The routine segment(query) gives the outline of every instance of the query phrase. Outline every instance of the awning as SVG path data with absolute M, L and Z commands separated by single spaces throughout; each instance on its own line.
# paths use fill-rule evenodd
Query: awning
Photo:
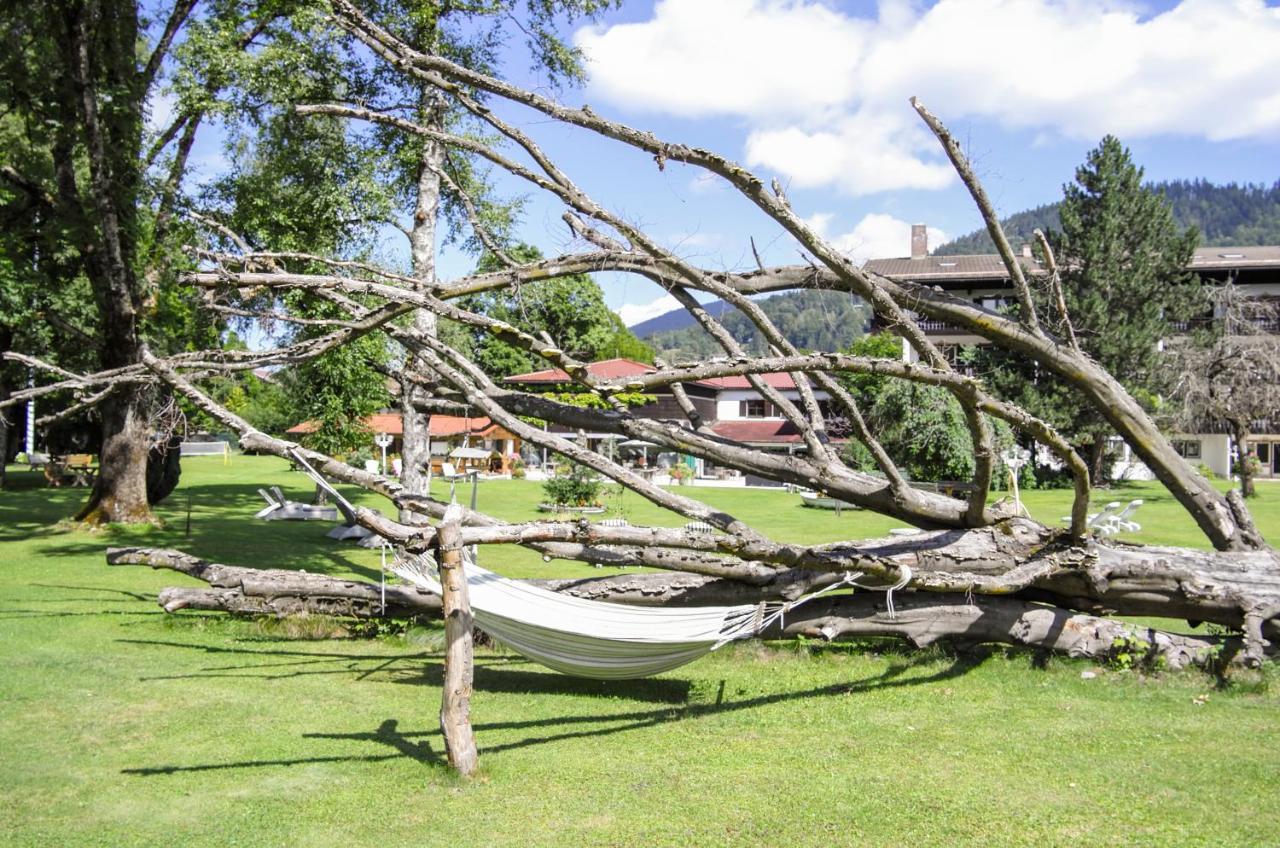
M 478 448 L 460 447 L 452 450 L 449 454 L 450 458 L 459 459 L 483 459 L 488 458 L 492 455 L 493 451 Z

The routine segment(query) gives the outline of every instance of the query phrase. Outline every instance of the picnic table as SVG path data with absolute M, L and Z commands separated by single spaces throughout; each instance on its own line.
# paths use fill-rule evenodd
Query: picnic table
M 94 463 L 93 454 L 73 454 L 67 456 L 51 458 L 44 467 L 44 474 L 50 487 L 93 487 L 99 469 Z

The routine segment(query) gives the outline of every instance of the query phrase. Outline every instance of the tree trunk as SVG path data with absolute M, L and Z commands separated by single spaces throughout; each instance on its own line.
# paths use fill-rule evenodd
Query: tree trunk
M 1251 465 L 1250 440 L 1251 436 L 1248 422 L 1242 419 L 1234 419 L 1229 422 L 1232 428 L 1235 441 L 1239 467 L 1240 487 L 1241 495 L 1246 498 L 1255 497 L 1256 493 L 1254 474 Z
M 829 640 L 879 636 L 905 639 L 919 648 L 941 640 L 962 645 L 1000 643 L 1107 661 L 1122 653 L 1175 668 L 1192 665 L 1210 668 L 1221 662 L 1251 666 L 1262 654 L 1274 654 L 1273 644 L 1255 643 L 1260 653 L 1251 657 L 1250 638 L 1179 635 L 1095 615 L 1100 612 L 1213 621 L 1247 630 L 1244 614 L 1230 599 L 1249 593 L 1259 600 L 1261 614 L 1280 594 L 1275 564 L 1258 554 L 1220 554 L 1158 549 L 1149 557 L 1138 547 L 1082 559 L 1082 568 L 1012 597 L 958 593 L 896 592 L 894 615 L 888 613 L 884 594 L 874 591 L 832 596 L 796 606 L 765 638 L 801 635 Z M 167 612 L 195 609 L 269 615 L 318 614 L 367 618 L 439 617 L 441 599 L 409 585 L 387 586 L 385 610 L 379 604 L 380 586 L 301 572 L 249 569 L 210 563 L 175 551 L 125 548 L 107 551 L 111 565 L 137 564 L 176 570 L 210 583 L 211 589 L 171 588 L 161 591 L 158 602 Z M 536 585 L 588 600 L 646 605 L 716 605 L 751 604 L 792 595 L 786 585 L 762 586 L 679 573 L 635 573 L 590 579 L 534 580 Z M 1275 643 L 1277 628 L 1268 624 L 1264 634 Z
M 137 10 L 126 3 L 122 8 L 82 7 L 70 19 L 69 57 L 89 167 L 92 216 L 83 222 L 79 247 L 101 320 L 102 346 L 99 357 L 104 370 L 141 363 L 143 346 L 138 325 L 143 292 L 136 271 L 136 230 L 141 134 L 141 107 L 146 91 L 139 89 L 134 54 L 138 29 Z M 113 393 L 100 405 L 102 417 L 102 444 L 98 477 L 90 499 L 75 517 L 89 524 L 146 522 L 154 520 L 147 501 L 146 468 L 151 435 L 146 390 L 132 385 Z M 113 65 L 108 76 L 122 81 L 109 99 L 100 97 L 94 59 L 106 52 Z
M 445 649 L 440 724 L 446 747 L 449 764 L 464 777 L 470 777 L 478 767 L 478 753 L 470 718 L 470 701 L 473 689 L 473 621 L 461 554 L 460 523 L 462 509 L 457 503 L 450 505 L 440 526 L 439 541 L 439 567 L 445 630 Z
M 409 234 L 412 275 L 424 289 L 435 282 L 436 226 L 440 202 L 440 180 L 437 173 L 443 162 L 444 151 L 442 146 L 432 140 L 423 140 L 417 179 L 417 188 L 413 220 Z M 431 457 L 430 452 L 429 416 L 417 411 L 414 404 L 416 389 L 406 383 L 401 392 L 402 418 L 402 482 L 407 492 L 428 495 Z M 433 128 L 441 127 L 443 117 L 437 95 L 432 89 L 424 87 L 420 96 L 420 107 L 425 124 Z M 420 309 L 414 313 L 413 329 L 432 337 L 437 334 L 437 316 L 428 310 Z M 422 373 L 430 373 L 430 368 L 418 360 L 413 367 Z M 402 513 L 401 520 L 408 523 L 412 516 Z
M 159 441 L 150 448 L 146 467 L 147 499 L 150 505 L 158 504 L 170 495 L 180 482 L 181 472 L 181 436 L 173 434 L 166 440 Z
M 1090 479 L 1095 486 L 1105 486 L 1109 481 L 1105 473 L 1107 442 L 1106 437 L 1098 436 L 1088 445 L 1088 458 Z
M 103 440 L 98 474 L 90 499 L 75 516 L 76 520 L 95 525 L 110 523 L 138 523 L 154 521 L 147 499 L 147 463 L 151 438 L 146 399 L 142 392 L 125 388 L 115 393 L 101 404 Z
M 7 474 L 6 469 L 8 458 L 10 434 L 12 429 L 9 420 L 9 408 L 0 408 L 0 489 L 4 488 L 7 482 Z M 2 373 L 0 373 L 0 403 L 8 399 L 11 393 L 9 386 Z

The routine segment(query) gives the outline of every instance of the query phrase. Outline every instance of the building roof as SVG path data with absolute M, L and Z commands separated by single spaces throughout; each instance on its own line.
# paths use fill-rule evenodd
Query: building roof
M 427 431 L 431 437 L 446 438 L 459 435 L 469 435 L 481 438 L 489 438 L 495 436 L 510 439 L 513 435 L 500 426 L 493 423 L 490 418 L 482 416 L 474 417 L 443 415 L 430 415 Z M 364 424 L 375 433 L 384 433 L 396 436 L 403 436 L 402 416 L 398 413 L 377 413 L 366 417 Z M 319 427 L 316 421 L 307 421 L 290 428 L 287 432 L 291 434 L 304 434 L 313 432 Z
M 652 366 L 622 357 L 587 364 L 586 368 L 591 375 L 602 380 L 614 380 L 651 373 L 659 370 Z M 557 384 L 571 381 L 570 377 L 563 369 L 547 369 L 508 377 L 503 382 L 529 384 Z M 718 390 L 731 389 L 750 389 L 751 385 L 746 376 L 731 376 L 687 381 L 685 385 L 702 386 Z M 771 373 L 761 375 L 769 386 L 781 389 L 795 389 L 794 378 L 788 373 Z
M 616 358 L 589 363 L 585 366 L 589 374 L 599 379 L 608 380 L 635 376 L 655 372 L 657 369 L 650 365 L 626 358 Z M 506 377 L 503 382 L 514 383 L 542 383 L 549 384 L 571 382 L 572 378 L 563 369 L 553 368 Z
M 1268 245 L 1266 246 L 1206 246 L 1198 248 L 1194 253 L 1190 267 L 1192 270 L 1209 269 L 1280 268 L 1280 246 Z
M 749 389 L 753 388 L 746 375 L 733 375 L 724 377 L 708 378 L 697 382 L 719 390 L 732 389 Z M 789 373 L 783 372 L 781 373 L 767 373 L 759 375 L 769 387 L 779 389 L 795 389 L 795 382 L 793 376 Z
M 918 282 L 940 281 L 1007 280 L 1009 275 L 999 254 L 976 254 L 972 255 L 959 255 L 927 256 L 920 258 L 892 258 L 868 260 L 863 266 L 864 270 L 886 277 L 908 279 Z M 1032 274 L 1043 273 L 1040 263 L 1033 258 L 1019 257 L 1025 271 Z
M 402 435 L 402 420 L 399 413 L 376 413 L 365 418 L 364 423 L 371 430 L 376 433 L 385 433 L 393 435 Z M 289 428 L 286 432 L 290 434 L 305 434 L 315 432 L 319 426 L 318 421 L 308 420 Z
M 465 434 L 480 437 L 488 437 L 499 431 L 506 432 L 503 428 L 494 424 L 489 417 L 472 417 L 444 415 L 432 415 L 428 424 L 429 435 L 433 437 L 447 437 Z
M 886 277 L 943 285 L 981 281 L 1006 284 L 1009 276 L 998 253 L 968 255 L 931 255 L 920 258 L 892 258 L 868 260 L 863 266 L 864 270 Z M 1204 246 L 1195 250 L 1189 270 L 1219 270 L 1280 268 L 1280 246 Z M 1031 274 L 1043 273 L 1044 269 L 1036 259 L 1020 256 L 1024 269 Z
M 780 420 L 730 420 L 715 422 L 711 426 L 712 431 L 724 438 L 740 442 L 755 444 L 787 444 L 801 441 L 800 435 L 790 421 Z

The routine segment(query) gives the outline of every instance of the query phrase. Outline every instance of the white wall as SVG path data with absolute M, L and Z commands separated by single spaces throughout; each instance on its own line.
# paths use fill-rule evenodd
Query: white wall
M 716 419 L 721 421 L 730 420 L 781 420 L 781 416 L 774 416 L 770 418 L 744 418 L 740 413 L 740 401 L 761 399 L 761 394 L 753 389 L 734 389 L 730 390 L 721 390 L 717 395 Z M 782 395 L 800 407 L 799 393 L 794 390 L 781 390 Z M 817 400 L 828 400 L 828 393 L 815 390 L 814 395 Z

